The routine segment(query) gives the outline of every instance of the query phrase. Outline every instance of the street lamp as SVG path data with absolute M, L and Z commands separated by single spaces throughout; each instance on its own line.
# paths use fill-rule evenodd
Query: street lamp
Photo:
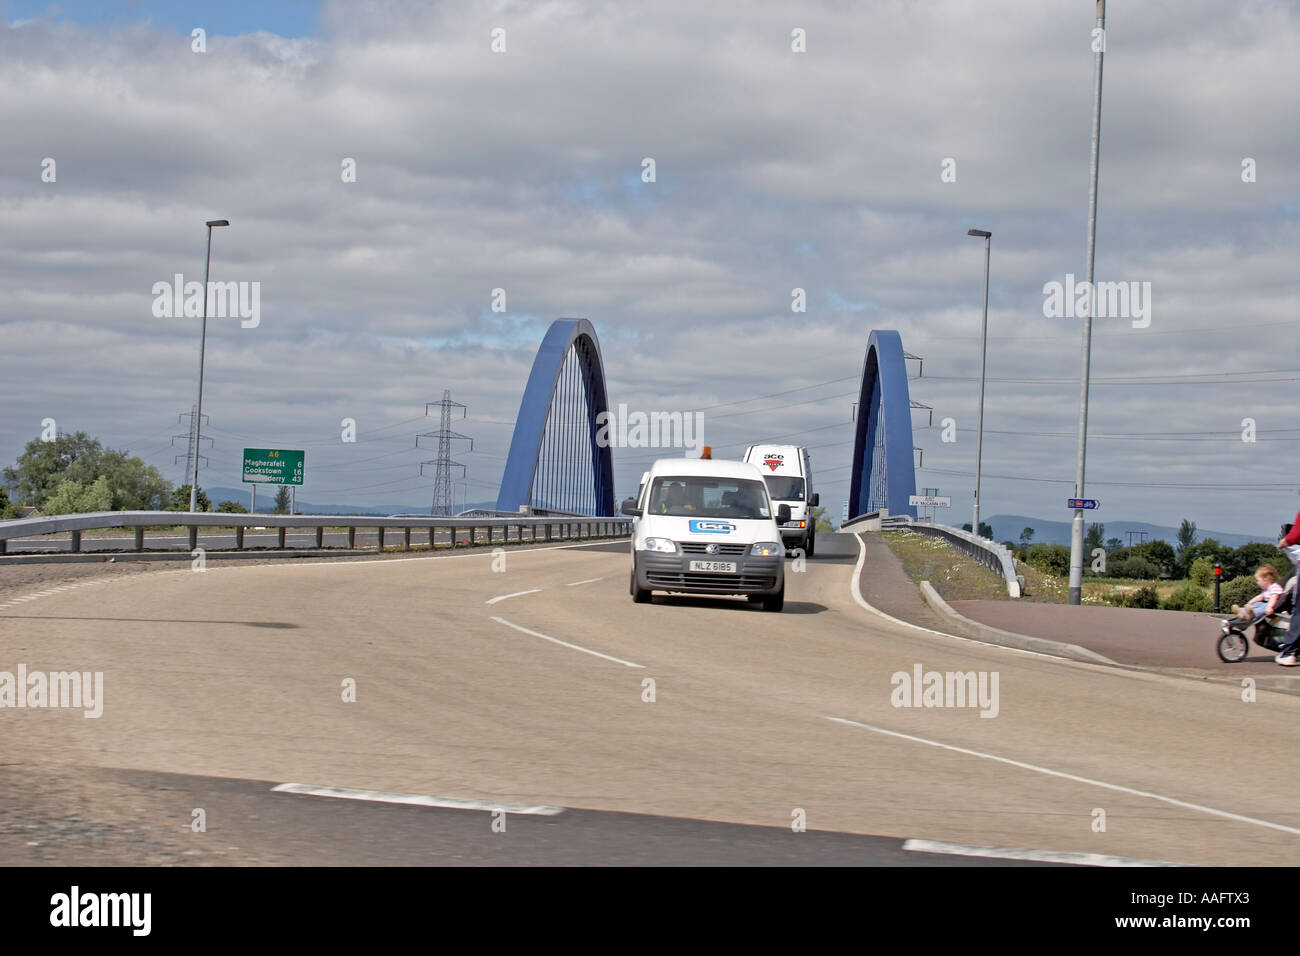
M 1100 35 L 1102 42 L 1094 46 L 1094 91 L 1091 142 L 1088 232 L 1086 251 L 1086 283 L 1090 292 L 1087 309 L 1082 317 L 1081 368 L 1081 383 L 1074 499 L 1082 499 L 1084 495 L 1092 322 L 1095 298 L 1094 273 L 1103 70 L 1105 42 L 1105 0 L 1096 0 L 1096 25 L 1093 36 Z M 1069 605 L 1080 605 L 1082 597 L 1083 555 L 1085 540 L 1083 508 L 1075 508 L 1071 528 L 1071 547 L 1068 601 Z
M 230 225 L 229 220 L 210 220 L 205 223 L 208 229 L 207 250 L 205 265 L 205 277 L 203 287 L 203 307 L 201 333 L 200 364 L 198 386 L 198 397 L 194 424 L 195 444 L 189 508 L 190 513 L 197 512 L 197 499 L 199 458 L 198 454 L 202 412 L 202 401 L 207 313 L 212 232 L 213 227 L 226 227 Z
M 968 229 L 968 236 L 984 238 L 985 251 L 985 273 L 982 330 L 981 368 L 979 392 L 974 503 L 973 511 L 972 534 L 980 536 L 980 503 L 979 499 L 982 456 L 982 433 L 987 346 L 987 321 L 991 232 L 977 229 Z

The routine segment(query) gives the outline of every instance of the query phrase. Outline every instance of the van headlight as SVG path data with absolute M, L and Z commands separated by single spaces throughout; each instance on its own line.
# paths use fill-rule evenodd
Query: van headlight
M 671 539 L 655 537 L 647 537 L 644 541 L 641 550 L 670 553 L 676 553 L 678 550 L 676 543 Z
M 758 542 L 751 546 L 750 554 L 753 556 L 770 556 L 780 554 L 784 555 L 784 546 L 774 542 Z

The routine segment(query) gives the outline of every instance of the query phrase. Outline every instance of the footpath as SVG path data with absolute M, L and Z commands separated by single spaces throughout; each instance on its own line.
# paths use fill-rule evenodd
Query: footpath
M 1274 654 L 1252 643 L 1247 659 L 1235 664 L 1223 663 L 1216 654 L 1220 616 L 1200 613 L 1100 606 L 1075 606 L 1014 600 L 957 600 L 948 603 L 960 616 L 1010 634 L 1076 645 L 1120 665 L 1171 672 L 1200 678 L 1237 681 L 1245 677 L 1256 678 L 1262 688 L 1300 692 L 1300 667 L 1284 668 L 1274 662 Z M 908 577 L 901 562 L 877 533 L 861 534 L 867 552 L 860 584 L 865 600 L 892 616 L 935 629 L 996 643 L 989 635 L 945 618 L 925 604 L 918 583 Z

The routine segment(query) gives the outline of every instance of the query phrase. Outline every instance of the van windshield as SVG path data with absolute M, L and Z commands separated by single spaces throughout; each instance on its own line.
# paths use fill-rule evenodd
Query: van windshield
M 651 489 L 646 513 L 660 515 L 744 519 L 768 519 L 771 513 L 767 493 L 761 481 L 739 478 L 718 478 L 707 476 L 668 476 L 655 479 Z
M 804 479 L 799 477 L 768 475 L 764 477 L 771 499 L 775 501 L 804 501 Z

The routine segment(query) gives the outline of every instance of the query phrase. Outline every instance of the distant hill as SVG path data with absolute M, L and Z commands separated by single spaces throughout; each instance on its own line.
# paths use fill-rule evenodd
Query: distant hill
M 1019 515 L 996 515 L 982 521 L 992 525 L 995 541 L 1018 541 L 1024 527 L 1034 528 L 1033 543 L 1070 545 L 1071 525 L 1070 521 L 1055 521 Z M 1127 547 L 1129 543 L 1129 532 L 1146 532 L 1146 540 L 1163 540 L 1176 546 L 1177 528 L 1141 522 L 1101 520 L 1104 525 L 1106 538 L 1119 537 Z M 1212 538 L 1229 547 L 1237 547 L 1253 541 L 1275 542 L 1277 537 L 1231 533 L 1197 528 L 1197 541 Z M 1138 535 L 1133 534 L 1133 544 L 1141 540 Z
M 318 504 L 297 496 L 296 509 L 304 514 L 337 514 L 385 516 L 395 514 L 426 514 L 430 513 L 431 501 L 426 501 L 422 504 L 402 504 L 388 505 L 368 503 L 364 505 L 354 504 Z M 219 502 L 226 500 L 237 502 L 246 508 L 250 507 L 251 494 L 248 490 L 220 487 L 206 488 L 202 489 L 207 494 L 214 508 Z M 275 492 L 273 488 L 259 485 L 258 496 L 258 509 L 260 513 L 269 513 L 273 506 Z M 496 502 L 469 503 L 464 510 L 475 508 L 495 509 Z

